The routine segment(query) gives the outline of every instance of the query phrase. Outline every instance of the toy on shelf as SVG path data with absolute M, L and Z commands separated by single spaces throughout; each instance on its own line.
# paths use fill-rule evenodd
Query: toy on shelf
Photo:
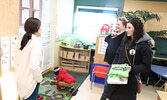
M 103 35 L 111 35 L 111 34 L 116 32 L 114 28 L 113 29 L 113 25 L 110 26 L 109 24 L 104 24 L 101 29 L 100 34 Z

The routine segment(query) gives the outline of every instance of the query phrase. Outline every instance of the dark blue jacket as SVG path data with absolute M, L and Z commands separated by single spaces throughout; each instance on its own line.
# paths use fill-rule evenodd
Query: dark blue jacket
M 104 60 L 105 61 L 109 63 L 107 64 L 112 64 L 113 61 L 117 50 L 119 46 L 122 41 L 123 36 L 124 38 L 125 32 L 123 32 L 123 33 L 114 38 L 113 39 L 111 35 L 109 35 L 105 38 L 105 42 L 109 43 L 108 44 L 105 55 Z

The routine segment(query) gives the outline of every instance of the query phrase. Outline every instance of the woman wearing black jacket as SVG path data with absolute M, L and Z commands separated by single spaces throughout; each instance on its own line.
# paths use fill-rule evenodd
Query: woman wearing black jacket
M 108 45 L 106 51 L 104 61 L 106 61 L 109 65 L 110 63 L 109 68 L 107 74 L 108 74 L 110 68 L 115 56 L 117 50 L 120 45 L 125 34 L 125 29 L 127 24 L 127 20 L 123 17 L 120 17 L 117 22 L 116 25 L 116 33 L 114 33 L 110 35 L 108 35 L 105 39 L 105 43 L 106 41 Z M 107 83 L 106 81 L 108 76 L 106 75 L 104 86 L 104 90 L 102 95 L 100 99 L 101 100 L 106 100 L 107 96 L 107 88 L 106 90 Z
M 131 19 L 128 23 L 127 25 L 126 34 L 118 50 L 117 51 L 116 55 L 112 64 L 129 64 L 127 67 L 129 70 L 129 72 L 128 83 L 123 85 L 112 84 L 108 84 L 107 87 L 108 92 L 109 100 L 136 100 L 137 85 L 137 81 L 135 75 L 139 73 L 143 73 L 148 71 L 150 69 L 152 58 L 152 51 L 148 42 L 150 39 L 143 31 L 143 26 L 142 22 L 138 19 Z M 127 58 L 126 55 L 126 49 L 127 51 L 127 55 L 130 61 L 131 64 L 132 62 L 132 65 L 130 65 Z M 134 65 L 133 63 L 134 60 Z

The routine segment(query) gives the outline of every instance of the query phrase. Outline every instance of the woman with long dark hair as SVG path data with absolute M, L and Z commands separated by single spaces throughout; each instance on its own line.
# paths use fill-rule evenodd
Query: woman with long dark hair
M 137 88 L 137 80 L 136 75 L 140 74 L 138 73 L 143 73 L 149 71 L 150 69 L 152 58 L 152 51 L 150 46 L 148 42 L 151 38 L 147 35 L 144 33 L 143 26 L 142 22 L 138 19 L 134 19 L 136 18 L 129 20 L 127 24 L 126 34 L 124 37 L 122 42 L 118 50 L 117 51 L 116 55 L 112 64 L 129 64 L 129 66 L 125 66 L 128 68 L 129 72 L 128 83 L 126 84 L 109 84 L 107 85 L 108 89 L 108 94 L 109 100 L 136 100 Z
M 27 19 L 24 25 L 25 32 L 26 32 L 22 39 L 20 40 L 16 46 L 15 61 L 15 73 L 16 87 L 17 89 L 21 100 L 23 99 L 26 100 L 36 100 L 38 95 L 38 91 L 40 83 L 42 80 L 42 74 L 43 58 L 43 54 L 42 45 L 39 41 L 37 37 L 40 37 L 42 29 L 41 28 L 41 22 L 39 19 L 31 17 Z

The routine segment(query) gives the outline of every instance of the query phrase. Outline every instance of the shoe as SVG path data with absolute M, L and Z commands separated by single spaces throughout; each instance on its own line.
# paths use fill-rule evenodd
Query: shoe
M 43 100 L 43 96 L 42 95 L 38 95 L 38 96 L 37 100 Z
M 72 96 L 75 96 L 77 94 L 78 90 L 79 89 L 74 89 L 72 92 Z
M 71 88 L 70 93 L 72 93 L 75 89 L 76 88 Z
M 100 99 L 101 100 L 106 100 L 106 97 L 105 99 L 102 95 Z
M 50 85 L 55 85 L 57 83 L 53 80 L 50 80 Z

